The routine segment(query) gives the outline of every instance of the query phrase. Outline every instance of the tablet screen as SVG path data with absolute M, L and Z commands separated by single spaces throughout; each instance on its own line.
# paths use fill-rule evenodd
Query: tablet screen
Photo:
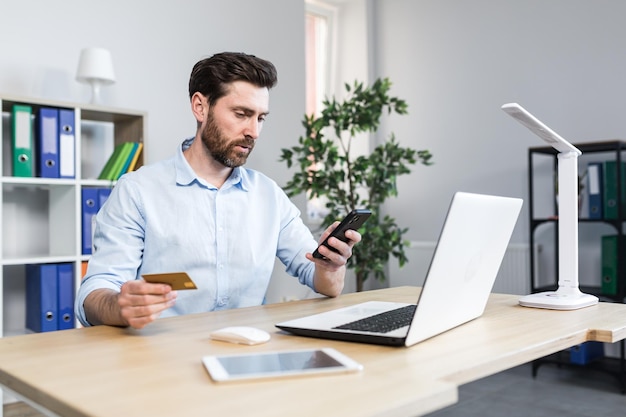
M 218 381 L 236 379 L 269 377 L 295 375 L 310 373 L 347 371 L 360 369 L 360 365 L 332 349 L 316 349 L 312 350 L 303 350 L 268 352 L 252 354 L 221 356 L 212 356 L 203 358 L 203 362 L 213 378 Z
M 218 360 L 229 374 L 234 375 L 238 375 L 252 373 L 266 373 L 290 371 L 334 367 L 341 366 L 341 363 L 324 352 L 320 350 L 318 351 L 280 352 L 258 355 L 219 357 Z

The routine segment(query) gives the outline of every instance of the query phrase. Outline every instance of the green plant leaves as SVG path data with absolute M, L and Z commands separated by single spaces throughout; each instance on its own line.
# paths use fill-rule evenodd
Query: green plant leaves
M 309 199 L 326 195 L 329 212 L 323 223 L 327 225 L 342 217 L 352 209 L 364 207 L 372 210 L 373 214 L 360 231 L 363 237 L 362 241 L 354 247 L 353 255 L 348 261 L 348 268 L 354 268 L 357 278 L 357 290 L 361 291 L 363 282 L 371 275 L 381 281 L 385 280 L 385 265 L 391 256 L 397 258 L 401 266 L 408 261 L 404 252 L 407 242 L 402 238 L 408 229 L 399 227 L 393 217 L 380 215 L 380 207 L 388 198 L 397 196 L 397 177 L 411 172 L 411 166 L 419 162 L 424 165 L 430 165 L 432 156 L 429 151 L 401 147 L 392 133 L 387 141 L 379 145 L 368 155 L 354 157 L 351 153 L 352 144 L 358 134 L 366 132 L 374 132 L 379 128 L 382 115 L 386 113 L 407 114 L 408 106 L 405 101 L 389 95 L 391 84 L 389 78 L 377 79 L 370 87 L 356 81 L 351 85 L 345 83 L 346 97 L 342 102 L 334 98 L 326 99 L 319 117 L 305 115 L 302 121 L 306 133 L 298 139 L 298 145 L 283 150 L 279 161 L 284 161 L 288 168 L 296 167 L 296 172 L 283 188 L 290 197 L 306 192 Z

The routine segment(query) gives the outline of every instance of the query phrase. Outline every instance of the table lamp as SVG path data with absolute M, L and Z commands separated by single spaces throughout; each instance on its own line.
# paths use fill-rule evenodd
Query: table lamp
M 590 306 L 598 303 L 598 297 L 583 293 L 579 289 L 578 264 L 578 158 L 582 152 L 557 134 L 527 111 L 517 103 L 503 104 L 502 109 L 558 151 L 557 159 L 558 165 L 558 230 L 559 268 L 558 289 L 554 291 L 541 292 L 524 296 L 519 299 L 519 304 L 523 306 L 559 310 L 572 310 Z
M 113 84 L 115 79 L 111 54 L 108 50 L 101 48 L 95 48 L 84 48 L 81 52 L 76 77 L 77 81 L 88 84 L 90 84 L 92 90 L 91 103 L 94 104 L 100 103 L 100 90 L 101 86 Z

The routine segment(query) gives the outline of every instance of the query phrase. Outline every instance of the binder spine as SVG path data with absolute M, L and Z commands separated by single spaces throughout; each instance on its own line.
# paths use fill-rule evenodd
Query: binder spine
M 26 319 L 26 324 L 28 328 L 36 332 L 45 332 L 58 330 L 57 316 L 58 312 L 57 287 L 57 264 L 30 264 L 26 266 L 26 306 L 27 310 Z
M 34 170 L 33 151 L 33 131 L 32 106 L 24 105 L 15 104 L 12 110 L 12 128 L 13 138 L 12 142 L 13 160 L 13 176 L 18 177 L 33 177 L 35 174 Z
M 587 175 L 589 202 L 589 210 L 588 217 L 591 219 L 600 219 L 604 218 L 603 205 L 603 164 L 599 162 L 593 162 L 588 164 Z
M 618 235 L 608 235 L 601 238 L 601 271 L 602 275 L 601 290 L 604 295 L 616 295 L 617 291 L 618 271 Z M 626 240 L 622 239 L 622 244 L 626 243 Z
M 604 204 L 603 209 L 604 219 L 617 219 L 621 209 L 623 215 L 626 198 L 626 163 L 622 162 L 619 168 L 616 161 L 605 161 L 603 169 L 603 189 L 604 193 L 603 200 Z M 618 182 L 620 183 L 620 194 L 618 191 Z M 620 195 L 620 200 L 618 203 L 618 194 Z M 621 175 L 619 177 L 620 181 L 618 181 L 618 173 Z
M 62 330 L 74 328 L 75 319 L 74 312 L 74 282 L 73 263 L 62 263 L 57 265 L 57 279 L 58 303 L 57 326 L 59 330 Z
M 99 208 L 99 197 L 97 188 L 83 188 L 81 192 L 82 204 L 81 202 L 82 207 L 81 211 L 82 219 L 82 254 L 92 254 L 92 218 L 96 215 Z
M 37 152 L 38 160 L 36 172 L 38 176 L 45 178 L 59 178 L 59 116 L 58 109 L 52 108 L 40 108 L 38 113 L 37 122 Z
M 74 110 L 66 109 L 59 109 L 59 143 L 60 153 L 59 157 L 60 171 L 60 178 L 75 178 L 75 117 Z

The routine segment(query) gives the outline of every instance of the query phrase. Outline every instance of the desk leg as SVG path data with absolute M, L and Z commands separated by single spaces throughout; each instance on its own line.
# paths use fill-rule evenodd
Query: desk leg
M 622 395 L 626 393 L 626 356 L 624 356 L 624 340 L 621 340 L 619 348 L 620 352 L 619 369 L 619 377 L 618 377 L 622 391 Z
M 539 368 L 541 364 L 539 360 L 534 360 L 532 363 L 532 377 L 535 378 L 537 377 L 538 369 Z

